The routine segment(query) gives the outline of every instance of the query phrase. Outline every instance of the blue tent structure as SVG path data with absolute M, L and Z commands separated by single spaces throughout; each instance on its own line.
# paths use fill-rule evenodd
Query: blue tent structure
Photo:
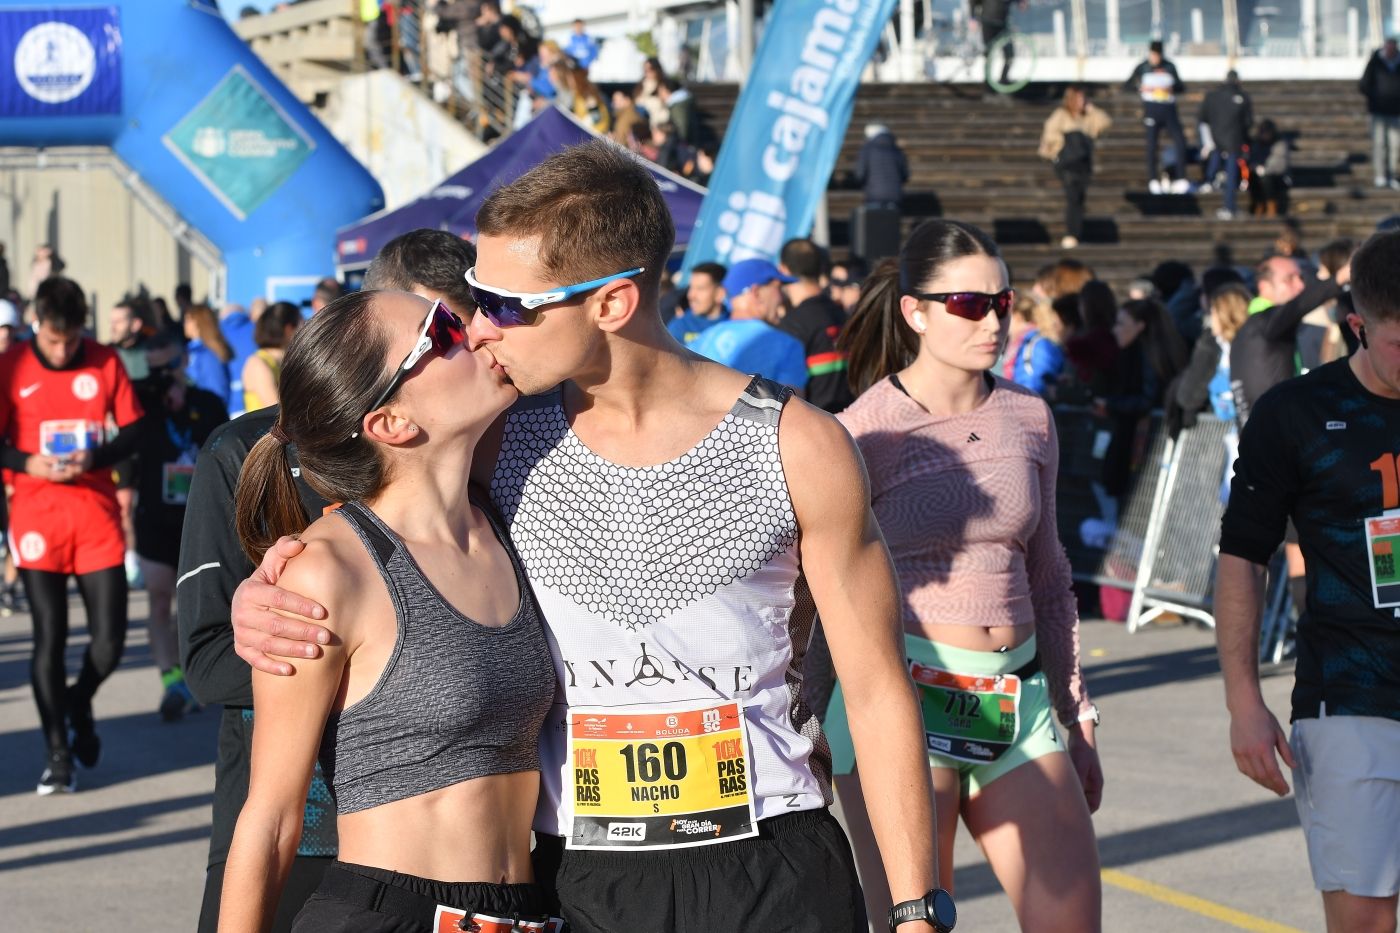
M 0 145 L 41 152 L 61 146 L 109 147 L 132 178 L 159 194 L 185 225 L 198 231 L 219 251 L 213 295 L 245 303 L 255 296 L 298 300 L 328 271 L 326 249 L 334 230 L 384 203 L 379 184 L 231 29 L 212 0 L 45 0 L 35 3 L 0 3 Z M 118 236 L 109 218 L 93 218 L 92 236 Z
M 549 156 L 565 148 L 597 138 L 593 132 L 556 107 L 543 109 L 526 125 L 497 144 L 489 153 L 452 175 L 418 199 L 396 209 L 378 212 L 339 230 L 336 239 L 337 263 L 344 272 L 365 268 L 386 243 L 404 233 L 421 228 L 442 229 L 467 238 L 475 237 L 475 214 L 486 198 L 498 187 L 515 180 Z M 687 243 L 706 190 L 654 164 L 646 163 L 662 190 L 676 227 L 678 249 Z

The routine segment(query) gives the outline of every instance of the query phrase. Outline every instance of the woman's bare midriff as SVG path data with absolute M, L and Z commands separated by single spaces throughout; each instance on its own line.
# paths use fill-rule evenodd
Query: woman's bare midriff
M 988 627 L 971 625 L 937 624 L 925 624 L 916 627 L 910 626 L 907 630 L 914 635 L 935 643 L 957 648 L 976 651 L 994 652 L 1016 648 L 1031 638 L 1035 630 L 1033 624 Z
M 443 882 L 525 883 L 533 880 L 530 861 L 530 828 L 538 799 L 539 773 L 534 771 L 483 777 L 337 818 L 340 861 L 367 865 Z

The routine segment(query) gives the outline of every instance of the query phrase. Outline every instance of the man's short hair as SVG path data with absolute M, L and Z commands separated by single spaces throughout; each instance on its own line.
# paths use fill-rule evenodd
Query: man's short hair
M 674 245 L 675 229 L 669 210 L 655 179 L 634 156 L 610 141 L 596 140 L 566 149 L 552 156 L 510 184 L 497 189 L 480 208 L 476 218 L 479 235 L 539 239 L 538 257 L 544 274 L 562 285 L 582 283 L 639 267 L 647 270 L 634 279 L 650 303 L 658 301 L 662 273 Z
M 864 260 L 857 256 L 851 255 L 843 261 L 830 263 L 833 271 L 837 266 L 845 268 L 850 281 L 863 281 L 869 274 L 868 266 Z
M 474 310 L 476 306 L 466 282 L 465 272 L 475 264 L 476 250 L 471 243 L 448 231 L 420 228 L 396 237 L 381 249 L 368 268 L 363 283 L 364 289 L 412 291 L 415 285 L 445 295 L 454 306 L 467 311 Z
M 1400 231 L 1392 231 L 1372 235 L 1351 258 L 1351 297 L 1358 312 L 1369 321 L 1400 321 L 1400 279 L 1395 270 L 1400 268 Z
M 1273 264 L 1275 260 L 1297 261 L 1291 257 L 1275 252 L 1267 255 L 1257 264 L 1254 270 L 1255 274 L 1256 290 L 1259 283 L 1266 281 L 1272 281 L 1274 271 Z
M 722 285 L 724 279 L 727 272 L 726 266 L 713 261 L 699 263 L 691 269 L 692 276 L 697 273 L 706 275 L 717 285 Z
M 155 324 L 154 312 L 148 295 L 141 291 L 129 293 L 116 302 L 114 306 L 127 308 L 133 320 L 139 321 L 143 328 L 154 328 Z
M 1152 40 L 1149 44 L 1149 52 L 1153 52 L 1159 54 L 1163 54 L 1164 50 L 1164 46 L 1162 40 Z
M 41 324 L 47 323 L 54 328 L 66 333 L 83 330 L 87 321 L 87 303 L 82 288 L 73 280 L 60 276 L 50 276 L 37 286 L 34 298 L 35 319 Z
M 780 261 L 790 274 L 804 280 L 817 281 L 827 268 L 825 251 L 810 239 L 796 238 L 785 243 L 780 254 Z
M 192 303 L 192 286 L 188 283 L 179 283 L 174 290 L 174 298 L 177 304 L 186 303 Z
M 314 297 L 323 305 L 328 304 L 343 295 L 343 289 L 339 281 L 331 277 L 321 278 L 315 287 Z

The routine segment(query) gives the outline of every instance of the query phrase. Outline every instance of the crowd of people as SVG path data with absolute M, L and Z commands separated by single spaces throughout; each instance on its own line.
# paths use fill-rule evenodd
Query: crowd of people
M 605 135 L 654 162 L 704 186 L 713 172 L 718 143 L 696 115 L 694 102 L 683 81 L 667 72 L 656 57 L 646 58 L 636 84 L 605 93 L 590 79 L 589 70 L 603 49 L 601 40 L 589 33 L 585 20 L 575 19 L 565 40 L 544 39 L 537 14 L 528 6 L 492 0 L 362 0 L 361 18 L 364 22 L 367 61 L 372 68 L 397 68 L 414 82 L 424 80 L 422 31 L 427 28 L 442 36 L 451 53 L 450 75 L 440 76 L 439 96 L 458 96 L 483 108 L 478 130 L 488 141 L 500 132 L 497 127 L 518 128 L 544 107 L 558 107 L 600 135 Z
M 1239 192 L 1247 191 L 1251 216 L 1273 218 L 1288 216 L 1292 143 L 1273 119 L 1256 119 L 1252 100 L 1235 69 L 1228 70 L 1222 82 L 1204 95 L 1196 115 L 1197 146 L 1189 145 L 1177 102 L 1186 89 L 1173 62 L 1165 57 L 1163 42 L 1155 40 L 1124 86 L 1141 99 L 1144 132 L 1147 190 L 1154 195 L 1220 191 L 1224 204 L 1215 212 L 1218 220 L 1232 220 L 1239 216 Z M 1044 123 L 1038 154 L 1052 164 L 1065 192 L 1065 232 L 1059 244 L 1067 250 L 1078 246 L 1083 237 L 1085 198 L 1095 170 L 1095 143 L 1113 121 L 1089 99 L 1089 88 L 1077 84 L 1067 87 L 1061 103 Z M 1370 117 L 1374 188 L 1400 190 L 1400 48 L 1395 39 L 1387 39 L 1369 60 L 1359 84 Z M 1194 165 L 1200 166 L 1200 181 L 1191 180 L 1187 170 Z M 1169 142 L 1164 157 L 1161 142 L 1163 133 Z
M 34 620 L 33 688 L 45 747 L 38 794 L 76 791 L 76 768 L 101 764 L 95 695 L 122 658 L 130 582 L 142 575 L 164 718 L 222 705 L 201 931 L 441 929 L 615 931 L 671 928 L 952 931 L 954 837 L 962 820 L 984 853 L 1024 928 L 1101 929 L 1099 854 L 1091 817 L 1105 793 L 1096 735 L 1100 714 L 1080 665 L 1080 610 L 1056 519 L 1060 447 L 1050 403 L 1082 404 L 1102 429 L 1101 488 L 1115 502 L 1127 493 L 1145 419 L 1160 409 L 1175 432 L 1207 412 L 1233 426 L 1216 605 L 1233 753 L 1244 775 L 1286 793 L 1279 757 L 1293 769 L 1308 852 L 1331 930 L 1393 928 L 1400 877 L 1389 814 L 1400 810 L 1391 770 L 1400 750 L 1399 577 L 1388 562 L 1400 492 L 1395 455 L 1373 449 L 1400 415 L 1400 231 L 1306 249 L 1286 222 L 1269 254 L 1242 264 L 1224 248 L 1204 270 L 1167 259 L 1119 294 L 1078 258 L 1011 270 L 988 233 L 958 220 L 925 220 L 873 268 L 794 237 L 776 258 L 694 264 L 682 289 L 667 272 L 675 231 L 655 180 L 608 140 L 558 152 L 484 201 L 473 243 L 441 231 L 413 230 L 384 246 L 356 292 L 324 279 L 305 309 L 283 301 L 210 308 L 181 285 L 171 303 L 137 292 L 111 307 L 109 345 L 95 340 L 86 295 L 50 246 L 35 251 L 28 292 L 0 301 L 0 448 L 12 566 Z M 491 79 L 533 106 L 561 106 L 626 147 L 698 178 L 710 171 L 688 94 L 652 60 L 635 88 L 604 102 L 586 72 L 598 49 L 580 22 L 567 46 L 535 41 L 526 23 L 487 0 L 467 7 Z M 1262 704 L 1255 667 L 1263 574 L 1280 549 L 1301 619 L 1291 738 Z M 1040 142 L 1067 192 L 1067 249 L 1078 244 L 1096 140 L 1110 121 L 1073 87 Z M 1176 190 L 1186 166 L 1175 71 L 1156 49 L 1134 76 L 1148 123 L 1149 177 L 1159 190 Z M 1233 77 L 1201 107 L 1230 196 L 1269 137 Z M 857 169 L 871 206 L 898 204 L 909 168 L 887 128 L 873 125 Z M 83 598 L 91 638 L 72 684 L 63 665 L 70 578 Z M 1158 133 L 1177 143 L 1166 186 L 1158 185 Z
M 171 722 L 199 707 L 185 680 L 178 649 L 174 613 L 176 577 L 188 496 L 198 455 L 213 431 L 233 417 L 275 403 L 283 350 L 304 317 L 301 306 L 256 300 L 248 310 L 231 304 L 217 311 L 193 300 L 190 285 L 178 285 L 170 302 L 141 290 L 125 295 L 107 309 L 108 343 L 95 339 L 96 317 L 83 290 L 51 245 L 35 249 L 27 292 L 10 289 L 8 264 L 4 266 L 5 298 L 0 299 L 0 461 L 4 469 L 5 574 L 0 589 L 0 612 L 29 611 L 36 643 L 32 680 L 46 742 L 46 764 L 37 786 L 40 795 L 76 789 L 76 764 L 95 766 L 102 752 L 91 710 L 94 694 L 118 663 L 125 648 L 128 589 L 135 585 L 148 591 L 150 647 L 160 680 L 158 714 Z M 92 634 L 78 679 L 69 685 L 64 669 L 70 578 L 76 578 Z M 329 278 L 318 285 L 311 311 L 339 296 L 340 284 Z
M 1341 467 L 1291 444 L 1283 395 L 1313 379 L 1326 412 L 1389 411 L 1398 301 L 1386 296 L 1400 233 L 1308 252 L 1289 234 L 1256 265 L 1163 263 L 1121 296 L 1070 257 L 1018 282 L 987 234 L 959 221 L 926 221 L 873 270 L 795 238 L 770 261 L 697 264 L 682 295 L 664 272 L 674 232 L 658 188 L 637 162 L 602 141 L 557 154 L 486 200 L 475 243 L 427 229 L 391 241 L 353 294 L 322 283 L 306 323 L 296 306 L 209 310 L 178 290 L 169 321 L 143 295 L 122 300 L 109 348 L 83 334 L 91 319 L 80 286 L 58 273 L 38 281 L 25 338 L 0 356 L 0 462 L 11 472 L 10 531 L 35 623 L 34 689 L 48 752 L 39 792 L 73 791 L 73 765 L 98 766 L 101 748 L 92 697 L 119 661 L 126 627 L 125 541 L 114 468 L 134 455 L 136 546 L 148 579 L 154 658 L 198 702 L 223 705 L 203 930 L 379 929 L 438 922 L 594 931 L 732 924 L 735 911 L 766 928 L 864 931 L 871 917 L 908 930 L 952 930 L 953 830 L 961 819 L 980 844 L 1025 929 L 1052 911 L 1076 931 L 1101 928 L 1101 893 L 1092 821 L 1105 785 L 1094 733 L 1100 716 L 1079 665 L 1078 608 L 1055 516 L 1059 449 L 1048 400 L 1087 403 L 1108 432 L 1102 483 L 1118 495 L 1142 418 L 1163 406 L 1184 424 L 1204 410 L 1243 425 L 1222 550 L 1221 639 L 1241 771 L 1278 790 L 1275 747 L 1301 780 L 1368 786 L 1375 807 L 1394 805 L 1344 753 L 1294 760 L 1294 749 L 1394 741 L 1392 635 L 1348 557 L 1321 554 L 1337 531 L 1292 503 L 1312 497 L 1370 515 L 1353 492 L 1375 465 L 1360 445 Z M 1258 703 L 1247 656 L 1256 578 L 1288 536 L 1299 549 L 1300 657 L 1293 746 Z M 1303 820 L 1315 873 L 1337 930 L 1395 911 L 1396 875 L 1373 825 L 1354 822 L 1344 843 L 1313 813 Z M 76 683 L 63 670 L 67 581 L 76 576 L 93 636 Z M 1378 646 L 1358 654 L 1340 643 L 1349 624 L 1374 625 Z M 441 835 L 443 824 L 474 828 L 471 848 Z M 608 234 L 563 250 L 579 226 Z M 836 793 L 847 816 L 845 831 L 826 811 Z

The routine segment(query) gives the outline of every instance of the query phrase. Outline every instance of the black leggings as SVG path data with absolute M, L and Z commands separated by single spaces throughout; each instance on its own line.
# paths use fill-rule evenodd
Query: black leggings
M 33 624 L 34 654 L 31 666 L 31 680 L 45 738 L 51 752 L 67 748 L 66 713 L 72 706 L 88 706 L 101 683 L 116 669 L 123 653 L 128 623 L 127 582 L 123 565 L 76 576 L 87 617 L 90 640 L 77 681 L 69 688 L 66 683 L 65 654 L 68 636 L 67 574 L 22 568 L 19 573 L 30 604 Z
M 1065 224 L 1068 235 L 1078 239 L 1083 239 L 1083 230 L 1085 207 L 1088 187 L 1092 176 L 1091 170 L 1059 168 L 1057 173 L 1064 189 L 1066 202 L 1065 215 Z

